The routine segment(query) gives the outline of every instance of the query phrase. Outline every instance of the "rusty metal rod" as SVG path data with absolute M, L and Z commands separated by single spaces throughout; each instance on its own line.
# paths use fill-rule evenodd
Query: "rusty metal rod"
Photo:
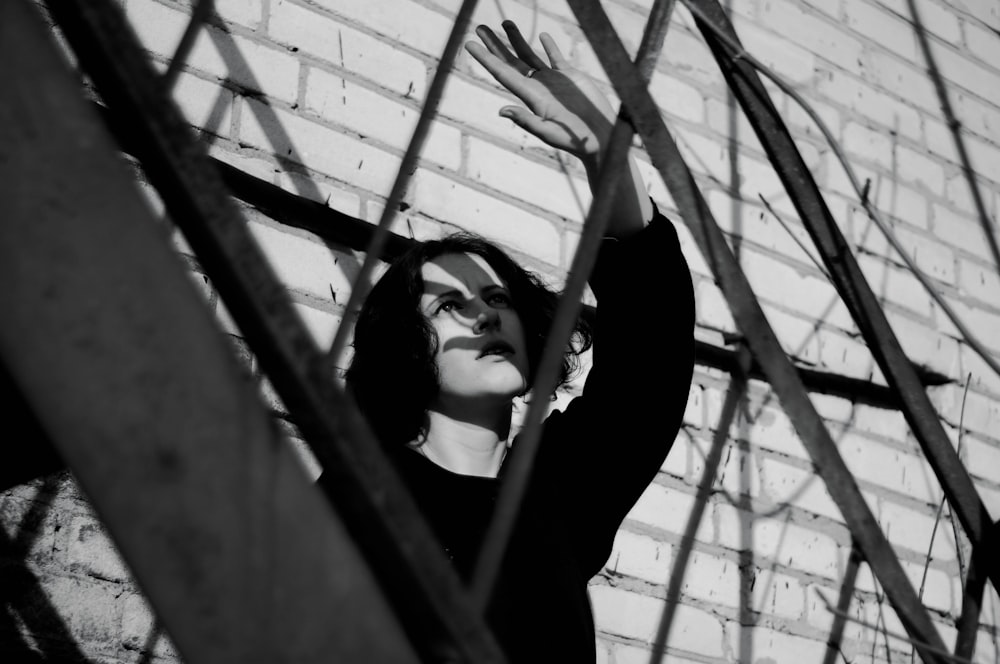
M 829 433 L 808 397 L 794 367 L 782 349 L 741 269 L 711 213 L 644 83 L 630 63 L 625 49 L 602 8 L 585 0 L 569 0 L 570 5 L 619 96 L 625 104 L 649 154 L 669 189 L 685 223 L 711 266 L 736 320 L 757 360 L 767 373 L 773 388 L 873 570 L 881 581 L 907 632 L 931 647 L 919 646 L 926 662 L 944 662 L 937 651 L 944 651 L 943 643 L 893 550 L 871 512 Z
M 401 162 L 378 223 L 368 245 L 362 265 L 354 280 L 341 322 L 336 331 L 329 353 L 329 363 L 331 367 L 339 360 L 347 344 L 348 336 L 352 327 L 349 322 L 364 299 L 370 287 L 369 280 L 380 259 L 389 234 L 389 228 L 405 193 L 411 177 L 416 170 L 419 157 L 444 91 L 453 63 L 459 52 L 478 0 L 463 0 L 426 96 L 419 118 Z
M 354 403 L 333 381 L 322 353 L 294 310 L 283 285 L 272 272 L 197 138 L 164 88 L 118 5 L 110 0 L 51 0 L 47 3 L 104 100 L 135 126 L 139 160 L 204 267 L 324 470 L 323 487 L 388 596 L 419 655 L 427 659 L 448 658 L 471 662 L 503 662 L 505 657 L 479 614 L 472 606 L 458 578 Z
M 799 152 L 754 69 L 742 59 L 733 58 L 728 45 L 721 43 L 707 21 L 727 33 L 730 41 L 739 42 L 724 12 L 715 0 L 684 0 L 701 10 L 695 19 L 726 78 L 745 112 L 834 280 L 834 284 L 862 333 L 890 386 L 900 394 L 903 413 L 975 549 L 983 546 L 985 559 L 998 561 L 985 570 L 996 587 L 1000 589 L 1000 554 L 989 536 L 992 520 L 969 475 L 941 424 L 940 419 L 900 345 L 875 295 L 871 289 Z

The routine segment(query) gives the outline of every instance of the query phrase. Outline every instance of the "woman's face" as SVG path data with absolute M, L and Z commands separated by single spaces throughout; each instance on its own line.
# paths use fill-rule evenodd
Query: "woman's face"
M 506 284 L 483 257 L 470 253 L 448 253 L 429 260 L 420 268 L 424 287 L 419 307 L 436 332 L 439 341 L 436 357 L 440 388 L 436 403 L 437 407 L 468 404 L 469 400 L 506 402 L 527 390 L 529 369 L 523 327 Z

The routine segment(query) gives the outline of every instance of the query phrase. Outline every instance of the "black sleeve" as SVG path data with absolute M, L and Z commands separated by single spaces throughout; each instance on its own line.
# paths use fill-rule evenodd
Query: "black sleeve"
M 692 279 L 672 223 L 657 212 L 650 225 L 625 241 L 605 240 L 590 282 L 598 301 L 593 362 L 582 395 L 574 399 L 564 412 L 555 412 L 546 419 L 535 478 L 554 491 L 587 575 L 593 575 L 606 563 L 620 523 L 660 468 L 678 433 L 687 402 L 693 370 L 695 312 Z

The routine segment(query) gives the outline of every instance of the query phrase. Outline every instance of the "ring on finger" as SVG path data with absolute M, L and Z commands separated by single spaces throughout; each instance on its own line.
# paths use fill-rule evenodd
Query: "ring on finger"
M 525 74 L 526 78 L 532 78 L 539 70 L 536 68 L 530 68 Z

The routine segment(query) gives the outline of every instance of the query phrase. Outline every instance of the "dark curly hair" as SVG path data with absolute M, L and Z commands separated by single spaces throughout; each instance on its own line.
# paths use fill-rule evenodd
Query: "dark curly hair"
M 528 355 L 529 383 L 533 380 L 559 298 L 537 275 L 524 269 L 497 246 L 479 236 L 462 233 L 416 245 L 396 259 L 376 284 L 366 299 L 355 326 L 352 361 L 346 375 L 347 386 L 383 445 L 392 446 L 409 443 L 426 433 L 426 411 L 440 387 L 435 357 L 438 349 L 438 337 L 418 306 L 424 287 L 420 269 L 426 262 L 444 254 L 469 253 L 481 256 L 505 282 L 510 291 L 514 308 L 522 321 Z M 581 318 L 563 358 L 559 386 L 565 384 L 579 367 L 578 356 L 591 346 L 592 336 L 590 323 Z

